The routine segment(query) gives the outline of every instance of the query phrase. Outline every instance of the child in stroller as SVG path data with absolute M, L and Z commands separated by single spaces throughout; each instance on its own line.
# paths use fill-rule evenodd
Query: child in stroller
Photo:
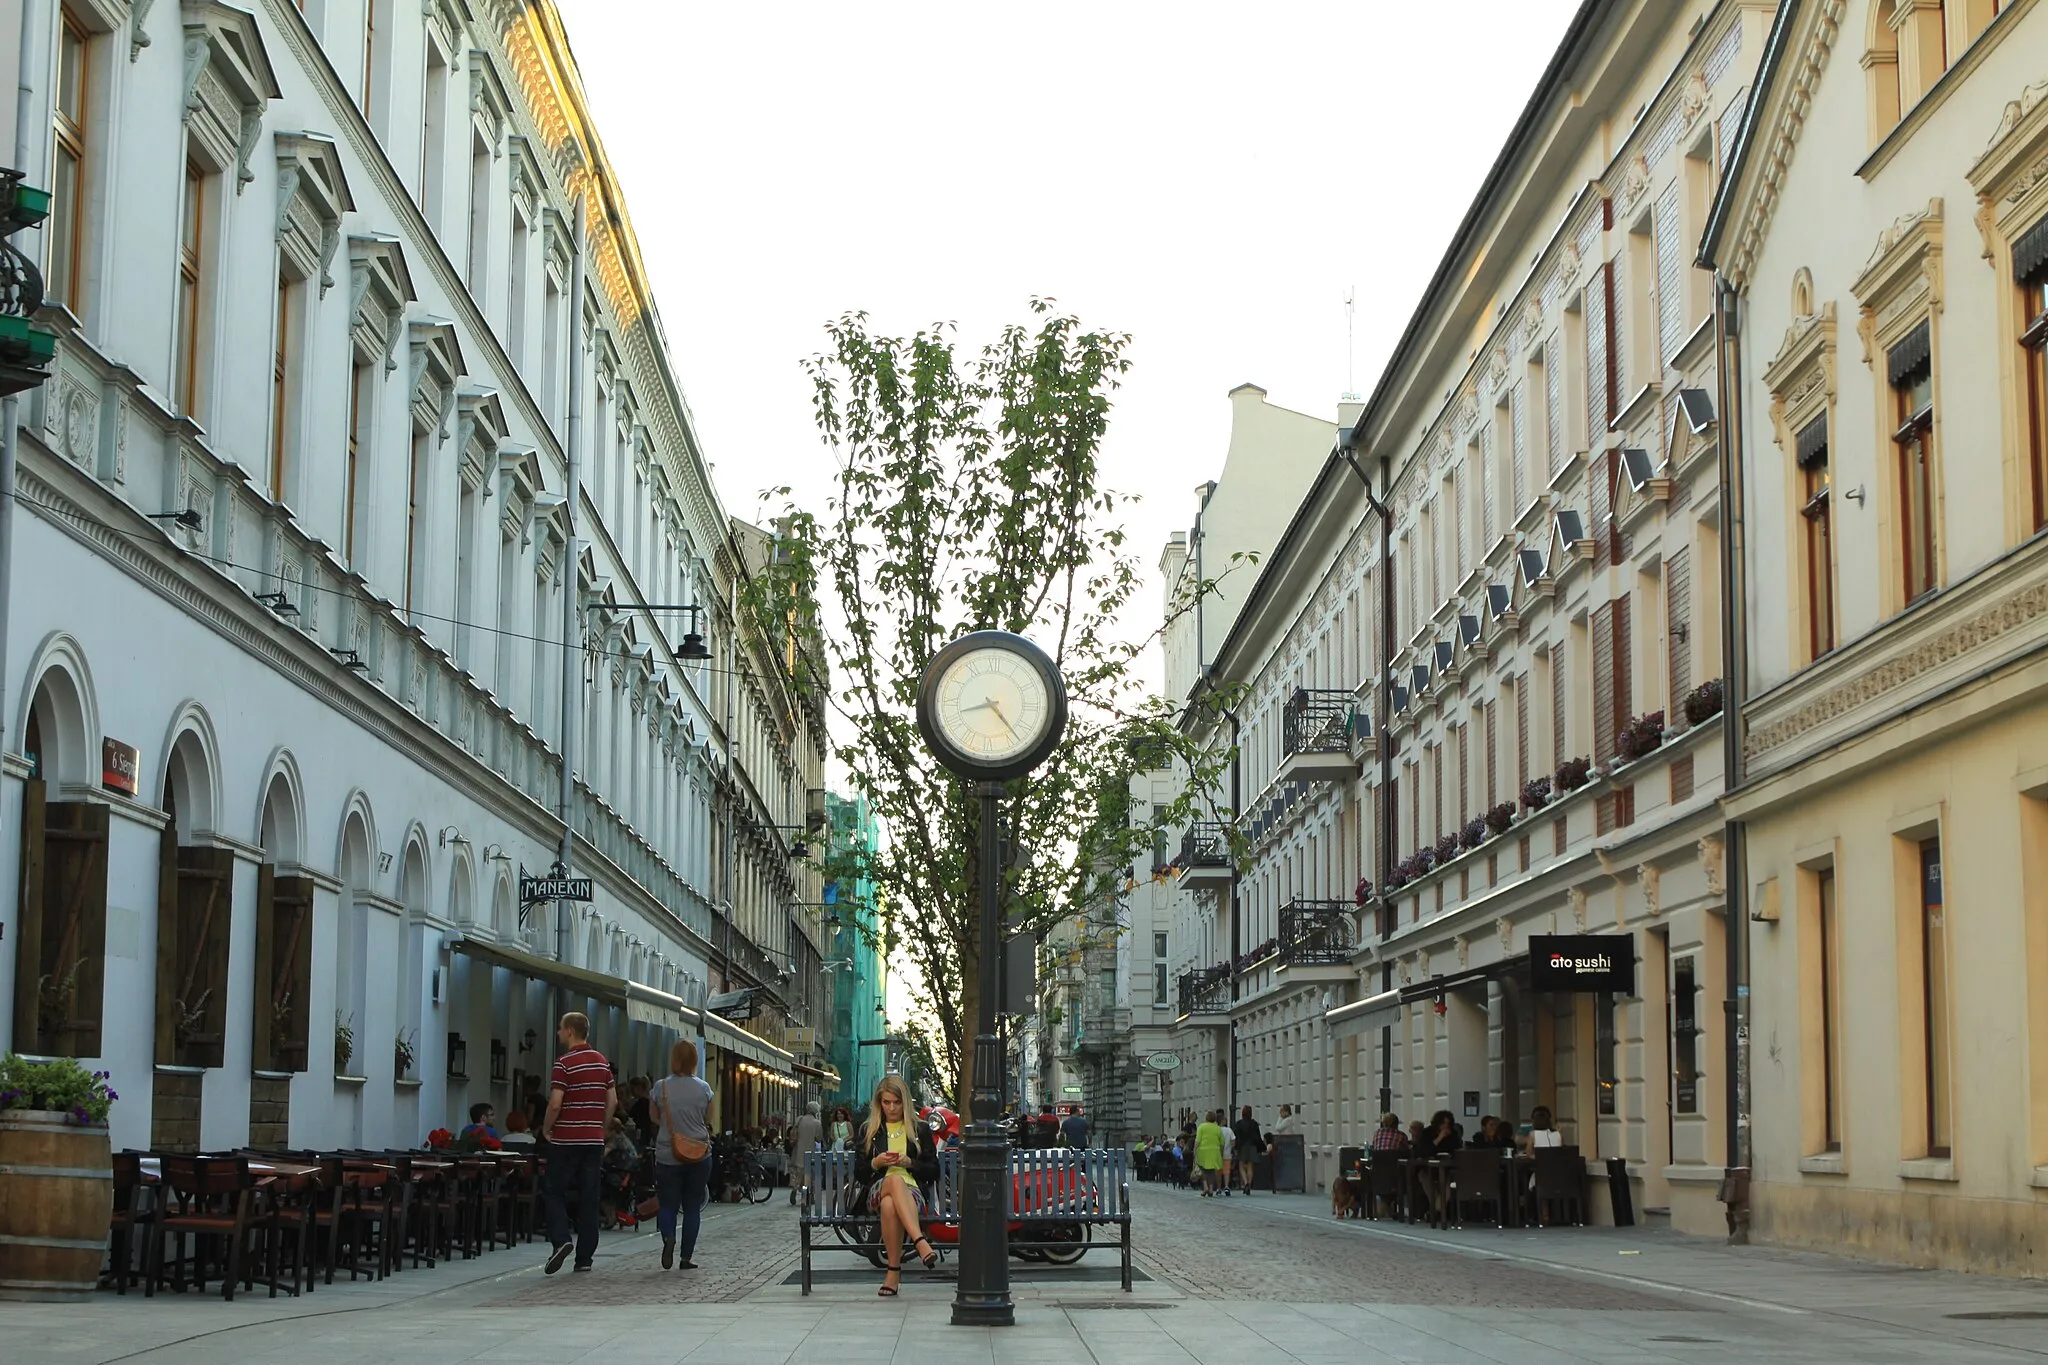
M 600 1224 L 603 1229 L 636 1228 L 642 1219 L 652 1217 L 658 1202 L 653 1190 L 652 1152 L 642 1153 L 631 1140 L 621 1119 L 614 1117 L 607 1123 L 607 1136 L 601 1165 L 600 1206 Z

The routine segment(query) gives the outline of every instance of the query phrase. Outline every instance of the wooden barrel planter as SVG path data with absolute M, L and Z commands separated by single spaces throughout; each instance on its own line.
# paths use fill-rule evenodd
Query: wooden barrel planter
M 109 1131 L 105 1126 L 83 1126 L 67 1122 L 67 1114 L 40 1111 L 0 1110 L 0 1300 L 65 1301 L 88 1297 L 96 1289 L 106 1252 L 112 1213 L 112 1180 Z

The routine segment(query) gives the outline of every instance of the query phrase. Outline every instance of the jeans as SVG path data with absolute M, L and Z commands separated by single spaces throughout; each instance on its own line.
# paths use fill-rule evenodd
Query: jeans
M 600 1144 L 551 1144 L 547 1150 L 546 1214 L 549 1245 L 558 1247 L 571 1239 L 571 1227 L 566 1205 L 571 1198 L 577 1203 L 574 1231 L 576 1245 L 575 1262 L 579 1265 L 592 1264 L 599 1240 L 599 1211 L 603 1149 Z
M 711 1175 L 712 1161 L 708 1154 L 701 1161 L 685 1165 L 656 1162 L 654 1169 L 659 1203 L 657 1223 L 660 1236 L 664 1242 L 677 1240 L 677 1213 L 680 1205 L 682 1217 L 681 1237 L 678 1252 L 682 1260 L 692 1260 Z

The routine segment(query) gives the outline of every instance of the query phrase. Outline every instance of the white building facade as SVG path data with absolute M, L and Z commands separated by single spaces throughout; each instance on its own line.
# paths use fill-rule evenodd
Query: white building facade
M 210 1 L 15 0 L 0 23 L 24 23 L 28 127 L 7 125 L 28 183 L 51 186 L 57 202 L 38 246 L 60 350 L 50 381 L 19 403 L 19 468 L 4 665 L 4 750 L 0 1047 L 80 1057 L 114 1073 L 116 1146 L 413 1145 L 481 1100 L 506 1111 L 552 1056 L 552 1008 L 587 1007 L 621 1071 L 651 1070 L 715 967 L 714 922 L 735 901 L 712 832 L 727 815 L 726 667 L 682 655 L 683 616 L 636 607 L 726 600 L 738 561 L 666 352 L 623 202 L 596 138 L 551 4 L 256 0 L 245 10 Z M 548 869 L 563 842 L 565 739 L 572 755 L 570 872 L 593 879 L 593 900 L 520 914 L 517 874 Z M 788 1053 L 715 1024 L 733 1052 L 788 1077 Z

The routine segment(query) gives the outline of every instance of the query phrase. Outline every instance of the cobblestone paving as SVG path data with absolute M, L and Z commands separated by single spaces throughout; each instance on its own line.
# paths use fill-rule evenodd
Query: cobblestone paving
M 495 1305 L 515 1307 L 645 1305 L 736 1301 L 787 1274 L 797 1260 L 797 1227 L 785 1191 L 778 1191 L 762 1205 L 713 1205 L 706 1209 L 695 1258 L 697 1270 L 660 1269 L 660 1242 L 649 1222 L 645 1236 L 622 1232 L 605 1233 L 592 1272 L 579 1275 L 566 1267 L 555 1276 L 522 1283 L 517 1291 L 494 1301 Z M 545 1259 L 545 1250 L 537 1241 L 530 1250 L 536 1264 Z
M 1282 1301 L 1296 1303 L 1368 1303 L 1495 1308 L 1628 1310 L 1699 1309 L 1697 1301 L 1684 1303 L 1620 1286 L 1547 1272 L 1484 1256 L 1436 1251 L 1413 1242 L 1382 1237 L 1352 1221 L 1329 1218 L 1327 1202 L 1312 1195 L 1260 1195 L 1204 1199 L 1197 1193 L 1142 1185 L 1134 1188 L 1134 1237 L 1139 1265 L 1201 1299 Z

